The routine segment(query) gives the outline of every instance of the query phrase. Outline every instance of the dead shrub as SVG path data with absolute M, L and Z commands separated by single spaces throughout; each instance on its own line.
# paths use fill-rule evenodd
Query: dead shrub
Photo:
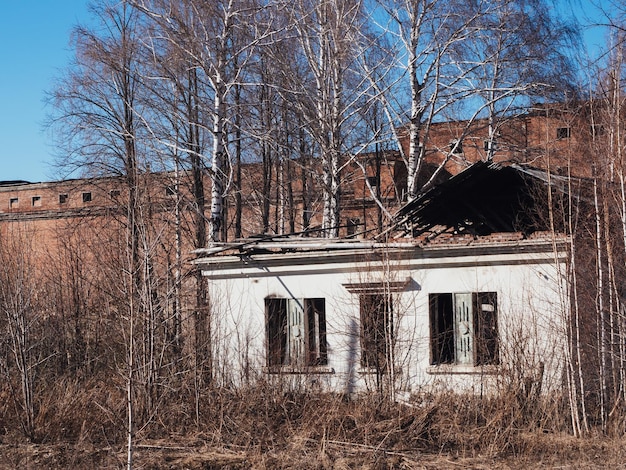
M 540 396 L 527 403 L 515 393 L 486 397 L 450 393 L 414 395 L 408 403 L 394 403 L 375 394 L 365 394 L 349 399 L 339 394 L 285 391 L 264 381 L 248 388 L 208 388 L 201 390 L 196 411 L 193 390 L 184 386 L 163 390 L 154 415 L 140 429 L 136 437 L 139 453 L 151 453 L 140 446 L 154 443 L 177 444 L 201 454 L 193 458 L 200 463 L 214 458 L 200 450 L 235 454 L 231 463 L 236 468 L 243 460 L 264 465 L 281 465 L 275 468 L 332 468 L 337 462 L 349 465 L 358 462 L 376 466 L 376 462 L 386 465 L 420 454 L 442 454 L 457 458 L 528 458 L 551 461 L 584 444 L 582 440 L 568 439 L 567 409 L 558 396 Z M 44 441 L 50 445 L 69 445 L 79 449 L 111 447 L 123 450 L 125 443 L 125 398 L 123 384 L 110 379 L 82 381 L 68 376 L 50 384 L 41 391 L 37 426 Z M 12 418 L 5 413 L 3 427 L 10 427 Z M 19 440 L 19 435 L 3 436 L 3 440 Z M 187 451 L 177 450 L 182 460 Z M 306 466 L 297 465 L 304 457 Z

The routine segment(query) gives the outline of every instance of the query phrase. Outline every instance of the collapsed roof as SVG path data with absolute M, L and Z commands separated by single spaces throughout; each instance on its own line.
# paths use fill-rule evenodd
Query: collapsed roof
M 467 233 L 477 236 L 483 236 L 499 232 L 521 232 L 525 234 L 550 229 L 542 215 L 546 206 L 548 186 L 558 189 L 562 193 L 567 192 L 566 178 L 549 174 L 540 170 L 524 168 L 516 165 L 504 166 L 489 162 L 478 162 L 459 174 L 425 192 L 399 209 L 392 225 L 385 233 L 396 232 L 417 237 L 427 234 L 432 237 L 445 232 L 458 234 Z

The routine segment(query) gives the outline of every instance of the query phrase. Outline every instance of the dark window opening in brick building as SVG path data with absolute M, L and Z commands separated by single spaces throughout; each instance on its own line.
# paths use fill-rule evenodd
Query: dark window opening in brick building
M 347 236 L 350 237 L 354 236 L 359 230 L 361 223 L 359 218 L 348 218 L 346 221 Z
M 463 154 L 463 146 L 461 141 L 459 140 L 454 140 L 450 142 L 450 152 L 454 154 Z
M 568 127 L 559 127 L 561 128 L 557 128 L 557 139 L 561 140 L 564 139 L 569 139 L 571 135 L 571 129 Z

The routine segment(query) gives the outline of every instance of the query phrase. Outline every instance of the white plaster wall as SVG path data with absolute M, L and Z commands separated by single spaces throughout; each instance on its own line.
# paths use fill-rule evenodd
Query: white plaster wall
M 353 265 L 334 266 L 332 272 L 302 275 L 296 274 L 272 275 L 271 271 L 250 267 L 240 271 L 240 278 L 210 280 L 212 272 L 207 270 L 214 326 L 216 360 L 224 375 L 236 383 L 261 377 L 277 381 L 277 376 L 265 372 L 265 332 L 264 299 L 269 296 L 301 298 L 322 297 L 326 299 L 328 365 L 335 373 L 315 375 L 292 375 L 291 381 L 351 392 L 375 387 L 375 376 L 359 370 L 359 310 L 358 295 L 349 293 L 342 284 L 349 283 L 403 280 L 408 278 L 412 280 L 403 292 L 394 294 L 394 309 L 397 332 L 396 360 L 397 372 L 396 389 L 408 392 L 446 388 L 457 390 L 472 390 L 479 393 L 538 375 L 540 362 L 544 365 L 543 390 L 560 386 L 564 348 L 566 343 L 564 312 L 567 301 L 559 284 L 556 266 L 550 263 L 528 264 L 497 264 L 485 266 L 460 266 L 456 265 L 423 267 L 418 260 L 401 266 Z M 430 352 L 428 299 L 429 293 L 464 292 L 480 292 L 497 291 L 501 366 L 495 367 L 461 369 L 453 366 L 430 366 Z

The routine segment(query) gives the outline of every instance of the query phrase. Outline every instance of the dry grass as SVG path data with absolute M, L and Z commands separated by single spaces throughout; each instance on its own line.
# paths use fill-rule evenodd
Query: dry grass
M 535 435 L 530 437 L 537 446 L 543 442 L 545 449 L 541 454 L 523 455 L 467 456 L 443 452 L 436 453 L 417 450 L 392 451 L 372 446 L 360 446 L 345 442 L 303 442 L 295 438 L 292 445 L 262 452 L 258 449 L 237 449 L 212 447 L 206 443 L 198 443 L 196 439 L 185 441 L 149 441 L 137 446 L 135 453 L 135 467 L 146 469 L 278 469 L 333 469 L 337 470 L 358 469 L 466 469 L 526 469 L 530 468 L 577 469 L 624 468 L 624 441 L 593 438 L 582 440 L 564 436 L 547 436 Z M 102 448 L 83 443 L 79 445 L 61 444 L 19 445 L 0 445 L 0 469 L 30 469 L 51 468 L 65 469 L 122 468 L 126 459 L 124 447 Z
M 135 456 L 136 468 L 241 469 L 341 469 L 528 468 L 621 468 L 626 460 L 624 439 L 592 436 L 582 439 L 571 437 L 562 405 L 558 399 L 546 398 L 530 403 L 515 396 L 484 398 L 454 395 L 414 397 L 410 405 L 390 402 L 374 395 L 348 400 L 341 396 L 303 393 L 286 393 L 265 384 L 246 390 L 207 390 L 200 396 L 198 420 L 193 395 L 175 391 L 156 402 L 156 412 L 147 419 L 137 434 Z M 4 435 L 0 436 L 0 468 L 120 468 L 125 462 L 124 397 L 120 388 L 101 380 L 82 383 L 68 381 L 55 383 L 38 405 L 39 444 L 25 443 L 17 431 L 16 420 L 9 407 L 2 408 Z

